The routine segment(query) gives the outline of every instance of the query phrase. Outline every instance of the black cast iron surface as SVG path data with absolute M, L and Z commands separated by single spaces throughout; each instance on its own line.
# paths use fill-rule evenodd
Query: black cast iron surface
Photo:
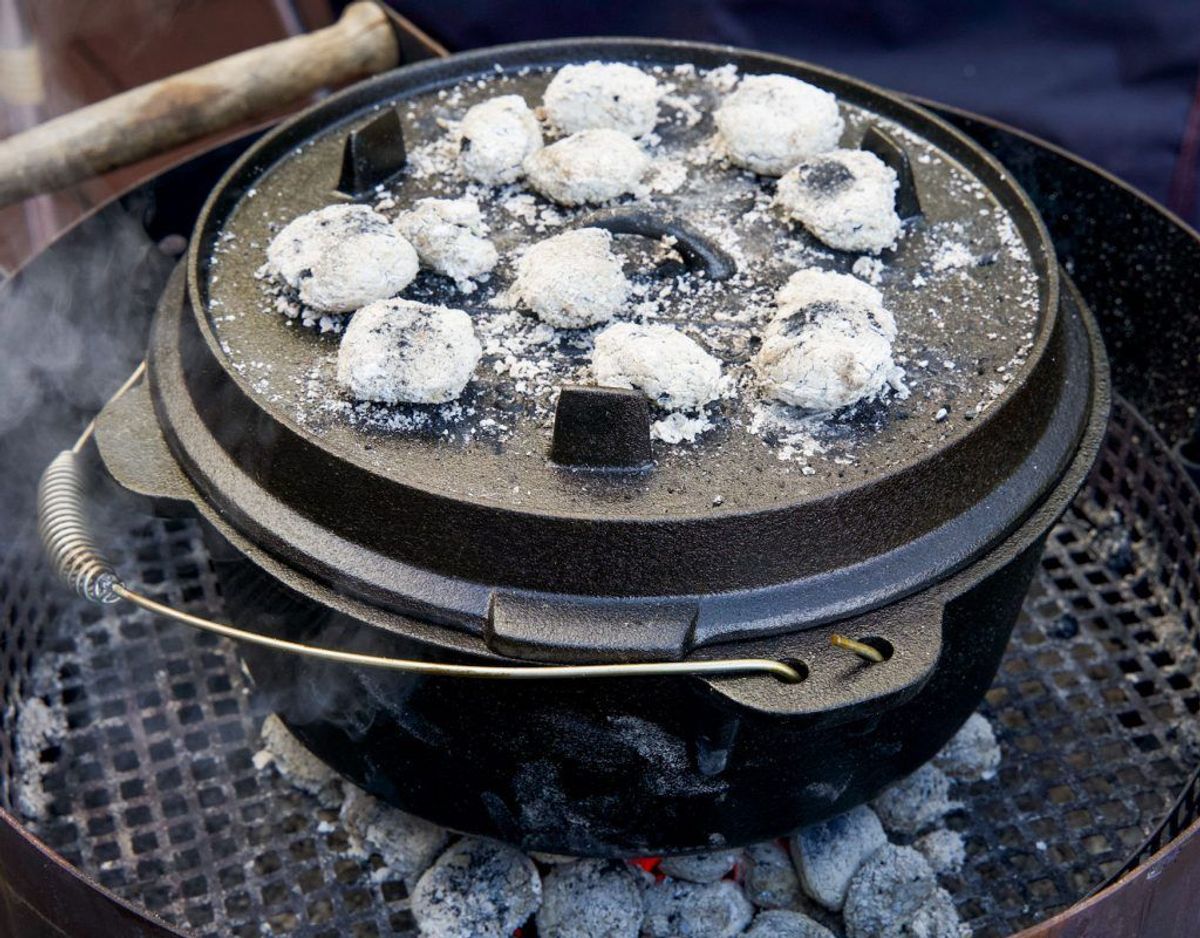
M 143 348 L 148 306 L 170 265 L 156 258 L 140 233 L 143 211 L 152 239 L 187 230 L 201 199 L 238 147 L 199 158 L 175 173 L 165 175 L 81 225 L 3 290 L 5 349 L 27 359 L 36 348 L 32 379 L 46 392 L 39 405 L 7 424 L 0 453 L 4 516 L 16 529 L 31 507 L 28 500 L 38 474 L 56 450 L 70 442 L 95 409 L 128 372 Z M 1050 220 L 1061 252 L 1093 305 L 1115 351 L 1116 384 L 1172 438 L 1189 424 L 1188 404 L 1197 397 L 1192 324 L 1179 298 L 1200 294 L 1200 251 L 1194 235 L 1144 198 L 1094 169 L 1037 141 L 969 115 L 947 113 L 986 142 L 1012 168 Z M 4 815 L 5 850 L 0 864 L 7 921 L 23 925 L 22 935 L 87 934 L 86 926 L 61 931 L 47 921 L 89 923 L 94 934 L 167 934 L 144 915 L 146 906 L 118 906 L 19 833 Z M 1041 896 L 1063 904 L 1073 897 L 1052 880 L 1031 891 L 1026 884 L 1037 880 L 1018 879 L 995 900 L 1007 908 L 1009 921 L 1036 917 Z M 5 630 L 0 638 L 6 662 L 29 661 L 31 650 L 15 651 L 13 592 L 5 591 Z M 55 346 L 55 333 L 67 326 L 72 333 L 85 316 L 94 326 L 93 341 L 84 348 Z M 1111 675 L 1115 709 L 1132 700 L 1124 691 L 1133 683 L 1116 679 L 1114 658 L 1097 650 L 1095 671 Z M 1158 766 L 1153 772 L 1137 771 L 1135 800 L 1149 805 L 1160 791 Z M 1138 834 L 1130 828 L 1095 843 L 1104 858 L 1118 855 Z M 1110 750 L 1091 787 L 1104 787 L 1115 773 Z M 97 298 L 86 310 L 65 300 L 82 290 Z M 149 288 L 131 290 L 131 268 L 145 270 Z M 1171 707 L 1154 706 L 1154 694 L 1132 703 L 1169 717 Z M 1042 698 L 1048 678 L 1036 669 L 1027 679 Z M 99 265 L 72 263 L 99 251 L 109 256 Z M 102 379 L 93 384 L 77 381 L 84 365 Z M 1149 337 L 1167 336 L 1170 341 L 1131 342 L 1134 331 Z M 1190 691 L 1178 688 L 1187 711 L 1196 709 Z M 1087 850 L 1080 839 L 1065 842 L 1074 856 Z M 1092 719 L 1105 722 L 1107 694 Z M 1021 856 L 1037 857 L 1023 840 L 1015 848 Z M 1126 649 L 1145 645 L 1117 632 Z M 53 619 L 60 607 L 50 602 L 43 613 Z M 11 740 L 3 736 L 4 758 L 11 759 Z M 1152 734 L 1122 725 L 1127 736 Z M 5 699 L 14 696 L 14 685 L 5 681 Z M 9 544 L 10 557 L 29 547 Z M 1173 782 L 1170 772 L 1161 777 L 1164 788 Z M 36 880 L 18 873 L 39 870 Z M 1163 257 L 1180 260 L 1164 268 Z M 1089 812 L 1082 804 L 1073 816 Z
M 201 934 L 257 935 L 262 922 L 296 935 L 405 933 L 412 928 L 402 883 L 371 877 L 375 864 L 352 857 L 335 816 L 252 762 L 259 723 L 272 702 L 251 691 L 229 645 L 126 609 L 44 602 L 54 592 L 38 555 L 12 556 L 0 574 L 10 588 L 6 611 L 12 639 L 0 662 L 6 693 L 16 700 L 33 694 L 67 711 L 71 729 L 63 745 L 42 754 L 51 816 L 32 825 L 52 848 L 123 896 Z M 1122 405 L 1115 411 L 1101 463 L 1071 511 L 1053 533 L 1005 662 L 983 709 L 996 726 L 1005 756 L 998 779 L 955 789 L 968 808 L 950 820 L 968 839 L 969 865 L 949 883 L 963 916 L 981 936 L 1005 935 L 1066 906 L 1117 869 L 1165 811 L 1197 761 L 1196 739 L 1175 730 L 1199 710 L 1196 637 L 1200 579 L 1189 563 L 1200 527 L 1200 498 L 1132 410 Z M 192 522 L 155 522 L 137 525 L 121 540 L 121 572 L 156 599 L 205 615 L 219 611 L 221 602 L 206 552 Z M 15 787 L 9 725 L 1 736 L 3 806 L 10 807 Z
M 1058 482 L 1073 457 L 1089 408 L 1102 408 L 1102 393 L 1088 400 L 1091 365 L 1059 315 L 1057 267 L 1034 209 L 996 163 L 944 125 L 885 92 L 781 58 L 687 43 L 591 40 L 515 46 L 426 63 L 357 86 L 282 127 L 243 157 L 212 195 L 189 256 L 188 306 L 166 299 L 150 344 L 151 387 L 165 438 L 206 505 L 250 542 L 313 578 L 392 614 L 391 627 L 443 646 L 462 644 L 460 636 L 430 634 L 429 621 L 486 637 L 487 647 L 541 660 L 595 660 L 597 649 L 581 649 L 575 627 L 585 600 L 604 601 L 590 627 L 613 630 L 652 613 L 636 600 L 671 606 L 669 641 L 617 641 L 613 658 L 684 657 L 692 647 L 810 627 L 882 607 L 976 561 L 1016 528 Z M 252 274 L 275 222 L 325 203 L 343 156 L 345 131 L 399 99 L 410 147 L 442 136 L 443 99 L 480 94 L 480 75 L 536 100 L 550 66 L 599 56 L 665 65 L 676 83 L 687 85 L 673 66 L 735 64 L 745 72 L 786 71 L 836 91 L 856 138 L 864 126 L 883 125 L 912 151 L 925 212 L 888 262 L 902 272 L 891 285 L 904 333 L 952 347 L 958 367 L 913 384 L 961 383 L 963 410 L 981 386 L 997 382 L 999 398 L 973 420 L 936 421 L 908 405 L 858 409 L 856 463 L 809 475 L 787 466 L 760 440 L 723 429 L 689 453 L 658 450 L 653 470 L 622 480 L 565 472 L 547 461 L 548 435 L 520 407 L 504 417 L 518 427 L 513 441 L 459 440 L 454 433 L 366 433 L 362 427 L 300 420 L 291 410 L 298 388 L 310 388 L 312 350 L 329 341 L 283 323 Z M 937 227 L 951 227 L 988 258 L 939 284 L 929 244 Z M 1017 368 L 984 335 L 1028 345 L 1029 362 Z M 1014 251 L 974 230 L 1002 224 L 1022 246 Z M 737 201 L 695 211 L 691 223 L 712 225 L 714 213 L 738 211 Z M 425 191 L 416 175 L 393 193 L 402 205 Z M 712 131 L 704 121 L 683 130 L 666 123 L 660 133 L 702 137 Z M 930 306 L 946 317 L 926 336 L 920 327 Z M 769 225 L 753 246 L 775 263 Z M 536 622 L 504 627 L 535 606 L 546 611 Z M 820 266 L 846 268 L 850 257 L 829 255 Z M 466 412 L 492 413 L 484 400 L 469 399 Z M 956 292 L 965 282 L 981 295 L 968 302 Z M 239 356 L 266 371 L 255 381 Z M 97 435 L 109 461 L 105 421 Z M 1029 298 L 1019 286 L 1035 273 Z M 968 194 L 963 179 L 983 184 Z

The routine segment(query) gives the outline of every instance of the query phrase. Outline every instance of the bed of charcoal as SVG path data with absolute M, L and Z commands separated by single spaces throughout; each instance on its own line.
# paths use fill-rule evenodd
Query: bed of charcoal
M 797 498 L 842 484 L 848 472 L 863 477 L 892 467 L 968 431 L 974 418 L 1017 384 L 1040 317 L 1038 287 L 1026 245 L 996 198 L 947 154 L 892 121 L 843 102 L 847 126 L 842 145 L 855 146 L 869 124 L 892 133 L 912 158 L 925 216 L 907 229 L 899 249 L 876 260 L 826 249 L 800 229 L 785 226 L 770 206 L 775 182 L 732 169 L 713 153 L 711 114 L 737 75 L 726 69 L 704 75 L 689 67 L 655 69 L 659 82 L 672 87 L 648 147 L 654 162 L 645 193 L 624 203 L 680 217 L 731 254 L 739 264 L 739 276 L 721 284 L 682 274 L 677 255 L 629 235 L 615 240 L 636 289 L 625 318 L 675 324 L 723 360 L 730 388 L 703 416 L 712 427 L 693 445 L 655 444 L 659 470 L 643 483 L 683 510 L 706 510 L 715 493 L 736 501 L 738 494 L 678 484 L 684 473 L 695 479 L 698 464 L 727 459 L 772 479 L 777 498 Z M 209 314 L 231 362 L 269 409 L 338 445 L 355 449 L 384 474 L 403 464 L 446 486 L 454 474 L 436 471 L 467 449 L 476 464 L 494 454 L 493 471 L 471 472 L 473 497 L 497 497 L 511 504 L 549 508 L 556 486 L 512 492 L 506 465 L 524 461 L 544 463 L 557 388 L 566 383 L 590 382 L 587 367 L 594 330 L 554 331 L 523 312 L 491 304 L 510 283 L 512 260 L 521 248 L 580 222 L 594 209 L 557 207 L 518 184 L 494 189 L 468 183 L 455 171 L 454 127 L 468 107 L 493 96 L 517 92 L 537 106 L 551 73 L 523 70 L 424 93 L 400 105 L 410 162 L 401 179 L 371 202 L 391 217 L 419 198 L 468 196 L 478 201 L 502 258 L 491 278 L 470 294 L 461 293 L 446 279 L 425 270 L 403 295 L 469 310 L 484 347 L 484 358 L 461 400 L 437 407 L 355 403 L 338 390 L 333 376 L 338 336 L 284 316 L 291 301 L 257 273 L 273 234 L 296 216 L 330 203 L 329 175 L 339 163 L 345 127 L 320 137 L 268 172 L 233 211 L 208 262 Z M 793 270 L 810 266 L 856 274 L 877 284 L 899 322 L 896 359 L 906 371 L 912 397 L 861 403 L 829 419 L 806 419 L 791 408 L 759 402 L 745 367 L 778 288 Z
M 0 805 L 19 814 L 50 847 L 116 893 L 195 935 L 403 935 L 417 932 L 405 883 L 377 854 L 359 850 L 334 808 L 298 790 L 260 757 L 259 731 L 269 708 L 244 679 L 231 645 L 122 607 L 102 608 L 66 599 L 30 545 L 9 554 L 0 573 L 5 628 L 0 632 Z M 1188 562 L 1197 550 L 1200 498 L 1133 410 L 1118 402 L 1100 462 L 1084 491 L 1050 537 L 1039 575 L 983 712 L 994 725 L 1004 756 L 996 779 L 956 785 L 951 795 L 965 804 L 946 821 L 966 839 L 967 861 L 962 873 L 942 878 L 962 918 L 978 936 L 1004 936 L 1068 906 L 1116 872 L 1162 819 L 1198 762 L 1200 739 L 1186 731 L 1200 707 L 1196 685 L 1200 577 Z M 146 521 L 129 531 L 121 553 L 121 574 L 152 597 L 196 613 L 219 616 L 222 602 L 196 528 L 188 521 Z M 22 753 L 18 729 L 37 710 L 60 729 Z

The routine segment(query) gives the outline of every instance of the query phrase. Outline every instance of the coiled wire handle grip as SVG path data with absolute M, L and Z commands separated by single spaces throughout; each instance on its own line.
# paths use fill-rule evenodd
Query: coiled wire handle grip
M 119 581 L 114 569 L 92 540 L 84 509 L 84 487 L 77 453 L 70 449 L 58 454 L 43 473 L 38 486 L 37 507 L 39 533 L 49 560 L 57 575 L 74 591 L 90 601 L 103 604 L 116 603 L 120 598 L 114 589 Z
M 293 642 L 245 630 L 171 608 L 138 593 L 123 584 L 92 538 L 87 518 L 80 454 L 96 428 L 93 420 L 71 450 L 60 452 L 45 470 L 39 483 L 37 500 L 39 535 L 55 572 L 73 591 L 92 602 L 108 604 L 123 599 L 149 612 L 227 638 L 286 652 L 351 665 L 436 676 L 529 680 L 598 677 L 602 678 L 677 675 L 767 674 L 785 683 L 800 683 L 804 676 L 786 662 L 754 658 L 618 664 L 501 666 L 452 664 L 363 654 Z M 114 396 L 114 401 L 136 383 L 146 371 L 143 362 Z

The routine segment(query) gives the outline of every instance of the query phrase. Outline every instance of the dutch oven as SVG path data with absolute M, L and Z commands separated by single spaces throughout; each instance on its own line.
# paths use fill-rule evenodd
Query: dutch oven
M 41 492 L 42 526 L 55 562 L 82 592 L 103 602 L 129 598 L 152 610 L 233 636 L 259 689 L 313 753 L 377 796 L 446 827 L 553 853 L 621 856 L 696 851 L 769 839 L 859 804 L 933 756 L 975 708 L 993 677 L 1050 529 L 1081 484 L 1097 452 L 1108 404 L 1105 358 L 1093 318 L 1057 263 L 1047 233 L 1026 195 L 987 153 L 930 113 L 874 87 L 785 58 L 701 44 L 631 40 L 564 40 L 483 50 L 401 68 L 328 98 L 259 140 L 230 170 L 212 194 L 155 315 L 145 371 L 98 417 L 94 439 L 107 474 L 163 511 L 184 511 L 202 519 L 232 626 L 217 626 L 159 606 L 121 585 L 89 540 L 81 502 L 87 438 L 48 469 Z M 913 231 L 929 225 L 954 201 L 943 185 L 947 165 L 974 178 L 1013 223 L 1038 306 L 1028 347 L 995 400 L 968 419 L 936 420 L 894 402 L 858 419 L 876 437 L 850 471 L 785 474 L 771 446 L 722 431 L 682 452 L 649 443 L 645 401 L 612 389 L 564 388 L 552 428 L 514 413 L 515 436 L 504 442 L 304 423 L 236 366 L 218 320 L 238 300 L 237 267 L 218 288 L 213 265 L 223 238 L 251 243 L 256 210 L 294 216 L 325 204 L 373 196 L 379 183 L 410 199 L 424 194 L 405 180 L 405 153 L 431 126 L 438 92 L 501 73 L 533 103 L 555 67 L 596 59 L 792 75 L 831 91 L 857 115 L 851 144 L 873 148 L 900 171 Z M 719 278 L 722 249 L 695 231 L 698 218 L 660 219 L 618 209 L 597 219 L 616 231 L 679 237 L 685 262 Z M 304 348 L 321 338 L 263 316 L 243 316 L 242 337 L 268 358 L 281 387 L 304 377 Z M 902 275 L 897 292 L 924 295 L 902 243 L 885 261 Z M 983 264 L 969 270 L 998 309 L 1012 299 Z M 956 341 L 985 348 L 961 315 Z M 918 143 L 939 159 L 909 159 Z

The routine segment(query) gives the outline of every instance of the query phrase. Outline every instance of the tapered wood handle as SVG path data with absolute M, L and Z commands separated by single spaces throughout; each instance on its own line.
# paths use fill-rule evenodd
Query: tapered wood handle
M 302 98 L 319 88 L 386 71 L 400 62 L 396 36 L 385 12 L 374 2 L 356 2 L 347 7 L 337 23 L 315 32 L 265 45 L 147 84 L 62 116 L 0 142 L 0 206 L 141 160 L 205 135 L 228 128 Z

